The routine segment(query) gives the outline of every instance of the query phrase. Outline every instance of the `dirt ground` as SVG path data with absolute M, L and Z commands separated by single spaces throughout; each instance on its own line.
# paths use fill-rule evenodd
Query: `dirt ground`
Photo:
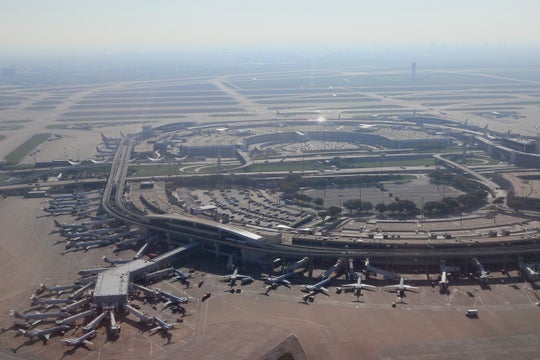
M 60 344 L 61 335 L 51 337 L 46 346 L 39 340 L 30 341 L 9 329 L 1 334 L 0 358 L 51 359 L 247 359 L 260 358 L 290 335 L 296 336 L 309 359 L 536 359 L 540 349 L 540 322 L 535 289 L 512 272 L 508 277 L 494 272 L 490 288 L 484 290 L 477 284 L 464 281 L 451 282 L 448 294 L 440 294 L 437 287 L 430 287 L 424 275 L 409 275 L 408 283 L 422 286 L 418 293 L 409 292 L 403 302 L 397 302 L 396 294 L 379 289 L 373 292 L 365 290 L 358 303 L 351 293 L 336 294 L 335 287 L 347 281 L 337 278 L 330 286 L 330 296 L 318 295 L 313 303 L 304 304 L 298 285 L 315 281 L 301 276 L 292 280 L 291 290 L 282 286 L 265 297 L 261 280 L 242 287 L 240 293 L 230 294 L 229 285 L 219 280 L 225 272 L 225 261 L 209 255 L 196 255 L 181 261 L 184 269 L 197 268 L 192 283 L 205 282 L 200 288 L 194 285 L 188 289 L 178 282 L 164 281 L 154 286 L 179 295 L 184 294 L 194 298 L 186 306 L 187 314 L 171 333 L 171 340 L 159 334 L 152 335 L 131 316 L 119 318 L 122 328 L 120 337 L 115 341 L 107 336 L 104 325 L 100 327 L 90 349 L 80 347 L 72 350 Z M 0 260 L 3 276 L 0 281 L 2 292 L 0 304 L 1 326 L 7 330 L 14 320 L 8 315 L 9 310 L 30 311 L 29 297 L 41 282 L 49 285 L 71 283 L 78 277 L 76 273 L 80 268 L 102 266 L 101 255 L 111 255 L 111 248 L 61 254 L 62 247 L 54 244 L 59 236 L 53 230 L 52 218 L 42 216 L 39 199 L 6 198 L 0 201 L 0 223 L 9 225 L 2 228 Z M 136 298 L 145 313 L 157 315 L 173 323 L 179 317 L 166 310 L 155 309 Z M 463 313 L 471 306 L 479 310 L 479 319 L 468 319 Z M 375 285 L 388 285 L 381 278 L 373 278 L 365 281 Z M 259 277 L 260 271 L 254 267 L 241 270 Z M 63 335 L 69 337 L 81 332 L 77 328 Z M 213 295 L 206 301 L 199 300 L 208 291 Z M 127 258 L 131 253 L 120 253 L 119 258 Z M 40 323 L 39 328 L 52 326 Z

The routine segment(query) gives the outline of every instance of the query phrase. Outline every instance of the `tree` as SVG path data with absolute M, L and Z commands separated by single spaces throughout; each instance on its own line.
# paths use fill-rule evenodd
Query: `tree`
M 324 201 L 323 198 L 318 197 L 313 200 L 316 205 L 318 206 L 322 206 L 324 205 Z
M 341 213 L 342 211 L 343 210 L 339 207 L 335 206 L 329 206 L 331 207 L 327 208 L 327 215 L 333 217 L 334 217 Z
M 370 202 L 361 202 L 361 207 L 360 207 L 362 212 L 368 212 L 373 209 L 373 204 Z
M 375 205 L 375 210 L 379 212 L 381 214 L 386 211 L 387 211 L 387 207 L 385 203 L 379 203 Z

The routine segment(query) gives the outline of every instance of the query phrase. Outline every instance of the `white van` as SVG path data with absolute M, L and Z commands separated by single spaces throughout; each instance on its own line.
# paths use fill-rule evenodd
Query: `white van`
M 476 309 L 468 309 L 465 314 L 468 317 L 478 317 L 478 310 Z

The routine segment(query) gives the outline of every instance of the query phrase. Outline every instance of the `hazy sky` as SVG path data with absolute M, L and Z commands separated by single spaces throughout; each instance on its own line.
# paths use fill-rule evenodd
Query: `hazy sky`
M 0 0 L 0 52 L 6 54 L 22 52 L 47 53 L 93 51 L 115 52 L 151 49 L 176 50 L 193 47 L 284 46 L 385 47 L 428 46 L 432 44 L 467 45 L 540 45 L 540 1 L 536 0 L 338 0 L 176 0 Z

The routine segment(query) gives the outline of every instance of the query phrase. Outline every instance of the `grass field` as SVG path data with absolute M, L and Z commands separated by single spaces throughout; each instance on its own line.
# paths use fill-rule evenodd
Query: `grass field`
M 37 134 L 33 136 L 25 142 L 11 152 L 5 157 L 5 161 L 10 164 L 17 164 L 26 156 L 36 147 L 43 142 L 52 134 L 48 133 L 40 133 L 42 134 Z

